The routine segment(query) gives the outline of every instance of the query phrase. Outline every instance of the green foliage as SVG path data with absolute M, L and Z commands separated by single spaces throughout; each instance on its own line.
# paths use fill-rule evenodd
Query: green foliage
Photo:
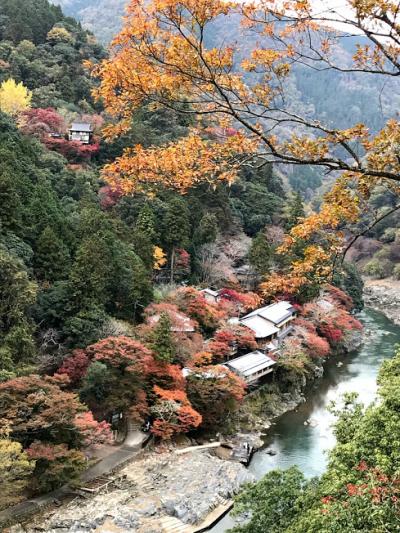
M 289 201 L 286 207 L 285 219 L 285 229 L 288 231 L 298 224 L 299 220 L 305 216 L 303 201 L 301 196 L 299 193 L 295 193 Z
M 375 279 L 382 279 L 389 276 L 392 272 L 393 268 L 393 265 L 390 260 L 386 259 L 382 259 L 374 257 L 373 259 L 366 264 L 363 268 L 363 273 Z
M 252 241 L 251 247 L 249 253 L 249 259 L 250 263 L 254 269 L 259 275 L 264 276 L 269 272 L 271 265 L 272 254 L 272 250 L 270 245 L 264 233 L 259 232 L 256 236 Z
M 67 344 L 72 347 L 84 347 L 91 343 L 92 343 L 99 339 L 101 330 L 107 318 L 103 308 L 100 306 L 93 305 L 90 307 L 81 309 L 74 315 L 66 317 L 62 328 L 63 335 Z
M 379 533 L 398 530 L 399 520 L 397 503 L 399 499 L 400 423 L 400 402 L 398 393 L 400 385 L 400 350 L 394 358 L 383 363 L 379 375 L 379 400 L 367 408 L 357 402 L 355 393 L 344 397 L 344 407 L 332 410 L 338 417 L 335 429 L 337 444 L 330 453 L 327 471 L 321 478 L 306 482 L 298 470 L 292 468 L 285 472 L 270 472 L 256 485 L 248 487 L 237 499 L 236 513 L 251 512 L 250 521 L 236 528 L 236 532 L 276 531 L 280 533 L 349 533 L 353 531 L 373 531 Z
M 83 401 L 88 401 L 99 404 L 103 404 L 109 393 L 110 387 L 112 384 L 112 378 L 106 365 L 98 361 L 93 361 L 89 367 L 80 390 L 80 396 Z
M 304 489 L 307 483 L 303 475 L 295 466 L 285 471 L 273 471 L 269 473 L 257 484 L 248 486 L 235 500 L 234 514 L 250 513 L 250 520 L 243 525 L 236 527 L 232 531 L 236 533 L 263 533 L 267 531 L 273 533 L 282 533 L 290 530 L 289 528 L 301 509 Z
M 0 248 L 0 367 L 11 371 L 13 364 L 32 359 L 35 352 L 33 337 L 33 325 L 30 320 L 29 310 L 35 301 L 37 288 L 34 282 L 30 281 L 29 277 L 22 263 L 17 259 Z
M 63 15 L 60 8 L 49 3 L 48 0 L 2 0 L 0 8 L 0 18 L 1 22 L 0 29 L 0 40 L 8 40 L 12 41 L 16 44 L 24 40 L 30 40 L 37 44 L 45 42 L 47 34 L 54 25 L 63 19 Z
M 188 246 L 190 234 L 190 222 L 189 211 L 187 205 L 183 199 L 179 197 L 173 197 L 168 204 L 166 216 L 165 224 L 168 229 L 168 233 L 165 235 L 165 239 L 170 248 L 173 249 L 177 247 L 184 248 Z
M 356 266 L 345 261 L 340 272 L 335 272 L 333 280 L 333 284 L 340 288 L 352 298 L 355 310 L 360 310 L 364 307 L 363 298 L 363 292 L 364 284 L 360 274 Z
M 38 238 L 36 243 L 35 260 L 34 268 L 38 279 L 46 281 L 52 282 L 63 277 L 68 268 L 69 256 L 68 249 L 57 236 L 51 227 L 46 226 Z
M 266 225 L 274 222 L 274 218 L 280 214 L 282 203 L 282 199 L 285 195 L 283 189 L 281 180 L 272 172 L 272 166 L 255 162 L 253 167 L 244 166 L 241 172 L 239 178 L 232 186 L 230 196 L 231 207 L 233 212 L 243 225 L 245 232 L 250 235 L 254 235 L 263 229 Z
M 171 329 L 172 325 L 170 317 L 167 313 L 161 313 L 158 321 L 152 332 L 151 344 L 150 345 L 154 353 L 157 360 L 169 363 L 173 361 L 176 349 L 173 339 Z
M 92 59 L 96 60 L 104 57 L 104 52 L 91 35 L 72 19 L 64 17 L 60 9 L 52 5 L 46 0 L 3 0 L 0 6 L 0 59 L 2 66 L 0 82 L 10 78 L 22 83 L 33 92 L 33 104 L 39 107 L 67 107 L 75 104 L 84 111 L 90 110 L 92 103 L 91 91 L 92 83 L 82 64 L 83 60 Z
M 205 213 L 200 220 L 198 227 L 194 233 L 193 241 L 197 244 L 205 244 L 213 242 L 216 240 L 218 232 L 218 221 L 216 215 L 213 213 Z

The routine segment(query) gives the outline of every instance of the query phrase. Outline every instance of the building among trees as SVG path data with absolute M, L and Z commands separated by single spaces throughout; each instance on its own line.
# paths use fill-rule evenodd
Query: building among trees
M 69 141 L 77 141 L 83 144 L 90 144 L 93 134 L 93 129 L 91 124 L 87 123 L 72 123 L 71 127 L 69 130 Z
M 277 347 L 281 339 L 287 336 L 292 329 L 291 323 L 296 317 L 296 311 L 289 301 L 281 301 L 256 310 L 243 317 L 238 323 L 249 328 L 254 332 L 258 345 L 261 350 L 270 350 Z
M 276 361 L 261 351 L 257 350 L 229 361 L 225 365 L 226 367 L 244 380 L 247 384 L 251 384 L 270 373 L 273 371 L 273 367 L 276 363 Z

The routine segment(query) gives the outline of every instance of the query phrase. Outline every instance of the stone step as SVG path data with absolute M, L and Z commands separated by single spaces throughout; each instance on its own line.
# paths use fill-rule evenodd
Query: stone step
M 158 521 L 161 525 L 163 533 L 193 533 L 194 530 L 192 526 L 186 524 L 174 517 L 163 517 Z

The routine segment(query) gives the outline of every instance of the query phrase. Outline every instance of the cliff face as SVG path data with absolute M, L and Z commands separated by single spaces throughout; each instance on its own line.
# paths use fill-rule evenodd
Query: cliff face
M 400 326 L 400 282 L 392 279 L 386 279 L 382 280 L 369 280 L 365 281 L 364 296 L 365 305 L 381 312 L 396 324 Z

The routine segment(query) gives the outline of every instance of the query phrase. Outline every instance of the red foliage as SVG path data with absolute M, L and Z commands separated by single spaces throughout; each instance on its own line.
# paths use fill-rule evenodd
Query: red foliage
M 146 392 L 143 390 L 138 390 L 136 393 L 136 400 L 134 404 L 130 408 L 128 412 L 129 419 L 133 421 L 142 423 L 146 417 L 150 413 L 149 408 L 147 396 Z
M 68 161 L 79 162 L 86 161 L 88 160 L 99 151 L 100 147 L 99 143 L 89 144 L 90 145 L 83 144 L 77 141 L 70 141 L 64 138 L 49 138 L 44 139 L 45 144 L 48 149 L 56 151 L 65 157 Z
M 79 381 L 85 376 L 90 363 L 90 360 L 83 349 L 77 349 L 69 356 L 65 358 L 57 372 L 57 374 L 63 374 L 67 375 L 69 379 L 72 386 L 76 386 Z
M 207 350 L 213 354 L 214 362 L 221 362 L 225 360 L 239 349 L 249 350 L 253 350 L 257 349 L 257 343 L 253 332 L 247 328 L 242 326 L 235 326 L 235 327 L 218 330 L 211 341 L 207 345 Z
M 293 326 L 298 326 L 305 329 L 311 333 L 317 334 L 316 333 L 317 329 L 315 324 L 309 320 L 299 317 L 294 320 L 293 322 Z
M 50 462 L 60 458 L 64 458 L 68 451 L 68 447 L 64 444 L 56 445 L 49 443 L 43 443 L 38 441 L 34 441 L 26 451 L 29 457 L 29 459 L 38 460 L 42 459 Z
M 53 133 L 61 135 L 65 133 L 66 129 L 65 123 L 63 117 L 53 108 L 33 108 L 24 112 L 22 116 L 22 122 L 21 129 L 24 134 L 37 136 L 42 140 L 49 138 L 50 134 Z
M 213 339 L 208 342 L 207 347 L 207 351 L 211 353 L 213 358 L 214 363 L 218 362 L 222 362 L 228 359 L 232 354 L 233 350 L 229 343 Z
M 83 438 L 83 444 L 86 446 L 105 443 L 109 443 L 112 441 L 112 437 L 109 424 L 105 421 L 97 422 L 90 411 L 87 411 L 76 415 L 74 422 L 76 427 Z
M 108 209 L 114 207 L 122 196 L 123 194 L 120 187 L 112 187 L 107 185 L 100 188 L 98 193 L 100 201 L 100 204 L 103 209 Z
M 314 333 L 308 332 L 305 337 L 304 341 L 307 347 L 311 357 L 320 357 L 324 358 L 328 356 L 330 352 L 330 346 L 326 339 L 323 338 Z
M 34 438 L 41 441 L 58 443 L 63 442 L 77 446 L 84 446 L 90 441 L 95 441 L 106 436 L 108 424 L 96 422 L 91 414 L 74 393 L 64 391 L 56 384 L 58 380 L 48 377 L 43 378 L 33 375 L 13 379 L 0 384 L 0 418 L 6 421 L 10 428 L 11 435 L 16 434 L 18 438 L 25 446 L 29 446 Z
M 343 333 L 341 329 L 339 329 L 333 325 L 329 324 L 323 324 L 319 326 L 319 331 L 323 337 L 325 337 L 331 345 L 335 345 L 340 342 L 343 338 Z
M 354 305 L 352 298 L 342 290 L 332 285 L 328 285 L 327 290 L 331 299 L 332 299 L 336 305 L 350 311 L 353 309 Z
M 181 368 L 177 365 L 174 365 L 153 359 L 153 360 L 148 368 L 148 380 L 150 384 L 147 388 L 153 388 L 154 386 L 158 386 L 166 390 L 172 389 L 177 390 L 184 390 L 185 386 L 185 380 L 182 374 Z
M 109 337 L 98 342 L 86 348 L 85 352 L 90 359 L 102 362 L 110 366 L 130 372 L 143 374 L 147 374 L 149 369 L 153 362 L 152 352 L 141 343 L 129 337 L 119 336 L 121 337 Z
M 255 293 L 251 292 L 241 293 L 233 289 L 224 288 L 219 291 L 219 295 L 222 300 L 227 300 L 235 303 L 242 312 L 247 312 L 255 309 L 260 306 L 261 302 L 261 298 Z
M 175 264 L 175 269 L 183 273 L 190 272 L 190 255 L 186 250 L 182 249 L 176 249 Z
M 177 290 L 169 296 L 169 301 L 177 306 L 180 310 L 191 318 L 199 323 L 200 327 L 207 331 L 212 331 L 218 328 L 218 327 L 227 316 L 224 310 L 217 305 L 207 301 L 201 292 L 192 287 L 186 287 Z
M 240 326 L 236 326 L 232 329 L 235 335 L 235 341 L 237 345 L 238 349 L 245 349 L 250 351 L 252 350 L 256 350 L 258 346 L 255 336 L 252 330 L 246 327 Z

